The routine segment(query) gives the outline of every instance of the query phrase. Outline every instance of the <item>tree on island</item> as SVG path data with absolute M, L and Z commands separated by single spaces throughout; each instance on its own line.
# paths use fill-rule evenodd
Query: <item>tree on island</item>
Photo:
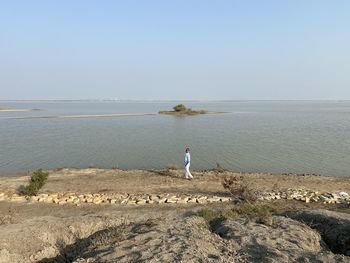
M 187 109 L 184 104 L 179 104 L 175 106 L 174 105 L 173 110 L 176 112 L 183 112 L 187 110 Z
M 159 114 L 178 115 L 176 116 L 194 115 L 202 114 L 206 114 L 208 112 L 205 110 L 192 110 L 191 108 L 187 108 L 184 104 L 179 104 L 173 107 L 173 111 L 159 111 Z

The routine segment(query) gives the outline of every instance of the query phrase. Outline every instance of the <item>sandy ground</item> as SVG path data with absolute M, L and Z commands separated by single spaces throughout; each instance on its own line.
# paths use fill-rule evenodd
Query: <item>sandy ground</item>
M 158 171 L 136 170 L 104 169 L 97 169 L 93 168 L 85 169 L 74 169 L 70 168 L 51 171 L 47 182 L 40 192 L 74 192 L 78 193 L 101 192 L 136 193 L 145 193 L 149 194 L 166 193 L 171 193 L 175 194 L 180 193 L 218 195 L 229 194 L 222 188 L 222 182 L 224 178 L 234 175 L 242 175 L 252 188 L 262 190 L 300 188 L 316 191 L 327 192 L 337 192 L 344 191 L 350 193 L 350 178 L 332 177 L 308 175 L 307 176 L 291 174 L 286 175 L 278 174 L 256 174 L 258 173 L 244 174 L 231 172 L 197 171 L 193 172 L 194 180 L 190 181 L 184 179 L 183 170 L 178 170 Z M 4 177 L 0 178 L 0 191 L 6 190 L 14 190 L 27 183 L 30 175 L 24 175 L 15 177 Z
M 210 204 L 206 205 L 194 204 L 166 204 L 160 205 L 152 204 L 140 206 L 104 205 L 84 204 L 80 206 L 37 203 L 20 203 L 0 201 L 0 262 L 171 262 L 350 262 L 350 258 L 332 253 L 327 247 L 317 231 L 297 221 L 276 215 L 273 219 L 274 225 L 265 225 L 242 218 L 228 220 L 212 228 L 203 218 L 197 216 L 197 211 L 204 208 L 222 211 L 234 207 L 233 203 Z M 156 193 L 228 195 L 221 185 L 224 177 L 237 174 L 229 172 L 220 173 L 212 171 L 200 172 L 193 172 L 194 180 L 188 181 L 183 178 L 183 170 L 158 171 L 104 169 L 61 169 L 50 172 L 49 178 L 41 193 L 58 192 L 94 193 L 99 192 L 137 193 L 158 194 Z M 261 190 L 295 188 L 303 188 L 318 191 L 343 191 L 350 192 L 350 179 L 346 178 L 315 176 L 259 174 L 242 174 L 252 187 Z M 322 208 L 347 212 L 348 208 L 334 205 L 308 204 L 296 201 L 276 200 L 274 206 L 300 210 Z M 29 175 L 0 178 L 0 191 L 13 192 L 28 181 Z

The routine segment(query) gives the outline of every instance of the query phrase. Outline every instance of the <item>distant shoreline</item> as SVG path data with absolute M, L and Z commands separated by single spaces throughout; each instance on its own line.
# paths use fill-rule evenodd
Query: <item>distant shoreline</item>
M 0 112 L 29 112 L 36 111 L 40 111 L 40 109 L 16 109 L 0 108 Z
M 253 99 L 231 100 L 176 100 L 165 100 L 167 99 L 161 100 L 139 100 L 135 99 L 135 100 L 129 99 L 131 100 L 125 99 L 116 100 L 110 99 L 45 99 L 39 100 L 41 99 L 15 100 L 16 99 L 10 100 L 0 100 L 0 102 L 101 102 L 132 103 L 171 103 L 180 101 L 187 102 L 217 102 L 350 102 L 350 99 L 293 99 L 279 99 L 263 100 Z

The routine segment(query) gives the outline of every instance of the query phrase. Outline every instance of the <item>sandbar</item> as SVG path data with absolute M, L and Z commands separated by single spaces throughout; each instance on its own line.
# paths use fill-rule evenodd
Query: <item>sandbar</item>
M 115 113 L 113 114 L 97 114 L 77 115 L 72 115 L 52 116 L 39 116 L 23 117 L 15 118 L 18 119 L 52 119 L 79 118 L 96 118 L 113 117 L 117 117 L 136 116 L 141 116 L 154 115 L 156 114 L 146 113 Z
M 40 111 L 40 109 L 14 109 L 0 108 L 0 112 L 29 112 L 36 111 Z

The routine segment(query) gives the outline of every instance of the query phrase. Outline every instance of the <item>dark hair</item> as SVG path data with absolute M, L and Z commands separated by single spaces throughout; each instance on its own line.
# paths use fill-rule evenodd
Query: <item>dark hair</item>
M 191 151 L 190 150 L 187 146 L 186 151 L 187 152 Z

